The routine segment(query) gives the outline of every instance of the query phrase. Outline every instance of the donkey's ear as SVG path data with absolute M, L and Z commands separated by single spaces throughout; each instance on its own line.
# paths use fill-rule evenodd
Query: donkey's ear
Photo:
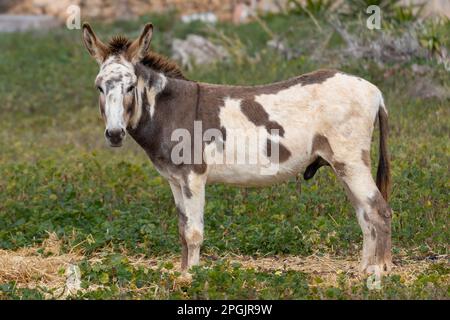
M 146 56 L 149 51 L 151 41 L 153 32 L 153 27 L 152 23 L 147 23 L 144 27 L 143 31 L 138 39 L 134 41 L 133 45 L 131 47 L 134 49 L 132 55 L 132 62 L 135 63 L 141 60 Z
M 105 44 L 98 39 L 91 27 L 88 23 L 84 23 L 82 28 L 83 36 L 83 41 L 86 48 L 92 57 L 94 57 L 99 64 L 103 62 L 106 57 L 107 52 L 107 48 Z

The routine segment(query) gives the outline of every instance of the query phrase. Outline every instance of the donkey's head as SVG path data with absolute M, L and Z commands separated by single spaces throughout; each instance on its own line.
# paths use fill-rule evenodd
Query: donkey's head
M 121 146 L 126 134 L 127 128 L 135 126 L 139 120 L 141 110 L 138 102 L 139 98 L 137 87 L 138 85 L 138 78 L 136 74 L 136 64 L 140 62 L 148 53 L 153 31 L 153 27 L 150 23 L 145 26 L 139 38 L 134 41 L 130 41 L 124 37 L 115 37 L 107 45 L 98 39 L 89 24 L 85 23 L 83 26 L 83 41 L 89 53 L 100 64 L 100 70 L 96 78 L 95 83 L 100 95 L 99 100 L 100 110 L 106 125 L 105 136 L 111 147 L 117 147 Z

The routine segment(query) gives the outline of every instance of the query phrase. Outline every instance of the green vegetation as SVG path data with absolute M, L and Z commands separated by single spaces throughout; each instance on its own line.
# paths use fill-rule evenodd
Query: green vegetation
M 81 263 L 83 286 L 102 285 L 98 289 L 79 294 L 73 298 L 212 298 L 276 299 L 421 298 L 449 298 L 448 265 L 441 263 L 432 264 L 411 283 L 406 284 L 400 276 L 392 275 L 383 279 L 383 290 L 368 291 L 363 280 L 348 287 L 345 280 L 329 286 L 313 286 L 316 276 L 296 271 L 266 272 L 243 268 L 223 260 L 206 259 L 203 266 L 194 269 L 192 285 L 177 284 L 177 272 L 161 272 L 174 266 L 162 265 L 156 269 L 132 266 L 125 256 L 118 253 L 125 249 L 128 255 L 142 254 L 149 257 L 179 254 L 176 213 L 169 186 L 156 172 L 142 150 L 130 138 L 121 150 L 107 148 L 103 136 L 104 125 L 97 109 L 97 93 L 93 85 L 97 67 L 82 45 L 80 32 L 62 29 L 47 33 L 0 34 L 0 249 L 13 250 L 41 243 L 53 231 L 62 240 L 64 253 L 76 246 L 86 257 Z M 101 39 L 120 32 L 136 37 L 144 21 L 151 20 L 156 27 L 153 45 L 155 51 L 170 55 L 170 43 L 163 34 L 179 37 L 194 33 L 208 36 L 218 42 L 229 39 L 236 50 L 231 59 L 213 66 L 197 67 L 187 73 L 189 78 L 206 82 L 237 84 L 261 84 L 283 79 L 319 68 L 332 67 L 361 76 L 378 85 L 384 93 L 390 115 L 391 134 L 390 141 L 394 182 L 392 194 L 394 255 L 400 251 L 419 261 L 449 254 L 449 139 L 450 111 L 448 98 L 418 96 L 416 85 L 426 80 L 449 91 L 450 73 L 432 58 L 380 65 L 366 59 L 348 59 L 339 54 L 345 43 L 326 22 L 317 17 L 320 29 L 306 15 L 268 16 L 261 21 L 239 26 L 220 24 L 214 30 L 199 23 L 181 24 L 170 15 L 143 18 L 139 21 L 94 25 Z M 339 257 L 356 256 L 361 249 L 362 237 L 355 215 L 342 189 L 328 168 L 322 168 L 313 180 L 303 183 L 300 194 L 295 180 L 263 189 L 241 189 L 220 185 L 208 186 L 205 216 L 205 241 L 202 252 L 209 256 L 222 256 L 230 254 L 255 256 L 329 254 Z M 0 284 L 0 298 L 27 299 L 44 298 L 48 292 L 42 288 L 18 288 L 11 282 Z M 433 24 L 431 35 L 424 45 L 433 51 L 449 45 L 450 23 Z M 267 28 L 275 34 L 282 35 L 290 46 L 299 50 L 298 58 L 288 60 L 265 44 L 271 38 Z M 98 265 L 91 263 L 89 258 L 107 247 L 113 251 Z M 412 64 L 427 68 L 426 76 L 413 71 Z M 372 149 L 372 162 L 376 171 L 377 147 Z

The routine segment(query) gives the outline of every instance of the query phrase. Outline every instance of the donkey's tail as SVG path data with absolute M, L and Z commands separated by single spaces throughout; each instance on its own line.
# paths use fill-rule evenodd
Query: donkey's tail
M 383 100 L 381 100 L 380 109 L 379 107 L 378 115 L 380 131 L 379 154 L 379 160 L 377 174 L 376 179 L 376 183 L 384 199 L 387 201 L 391 185 L 391 175 L 390 160 L 387 143 L 389 127 L 388 129 L 388 116 L 386 108 L 384 104 Z

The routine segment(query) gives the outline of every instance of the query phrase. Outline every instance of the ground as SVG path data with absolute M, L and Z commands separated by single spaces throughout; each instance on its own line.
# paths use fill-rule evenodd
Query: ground
M 443 65 L 428 57 L 399 62 L 376 63 L 368 59 L 347 58 L 341 55 L 344 42 L 321 18 L 312 23 L 309 16 L 294 15 L 270 16 L 258 22 L 237 26 L 221 24 L 215 30 L 200 24 L 173 23 L 173 16 L 146 17 L 138 21 L 94 25 L 102 37 L 122 32 L 136 37 L 143 22 L 151 20 L 156 26 L 152 48 L 163 53 L 170 53 L 170 36 L 183 37 L 190 32 L 205 35 L 220 41 L 231 53 L 231 60 L 207 67 L 195 67 L 187 73 L 188 78 L 208 82 L 238 84 L 260 84 L 284 79 L 319 68 L 335 68 L 366 78 L 382 90 L 389 110 L 390 132 L 389 147 L 392 155 L 393 187 L 390 203 L 393 209 L 393 243 L 394 271 L 381 280 L 381 288 L 368 290 L 367 277 L 356 272 L 363 237 L 354 212 L 330 169 L 323 167 L 311 181 L 294 180 L 264 189 L 249 188 L 243 189 L 219 185 L 208 187 L 205 215 L 205 241 L 202 252 L 202 266 L 192 269 L 192 279 L 188 281 L 179 275 L 179 253 L 176 211 L 168 184 L 157 174 L 143 152 L 130 138 L 122 149 L 108 149 L 103 137 L 104 125 L 97 109 L 97 93 L 93 84 L 98 67 L 83 48 L 79 30 L 56 30 L 46 34 L 10 34 L 0 36 L 0 151 L 0 299 L 70 298 L 148 298 L 345 299 L 449 299 L 448 239 L 449 139 L 449 96 L 418 95 L 417 85 L 425 83 L 448 91 L 450 77 Z M 289 61 L 265 46 L 272 33 L 284 34 L 298 55 Z M 81 274 L 81 291 L 68 293 L 66 287 L 68 270 L 77 265 Z M 448 23 L 437 26 L 437 36 L 449 34 L 450 27 Z M 375 142 L 371 154 L 374 174 L 378 150 Z

